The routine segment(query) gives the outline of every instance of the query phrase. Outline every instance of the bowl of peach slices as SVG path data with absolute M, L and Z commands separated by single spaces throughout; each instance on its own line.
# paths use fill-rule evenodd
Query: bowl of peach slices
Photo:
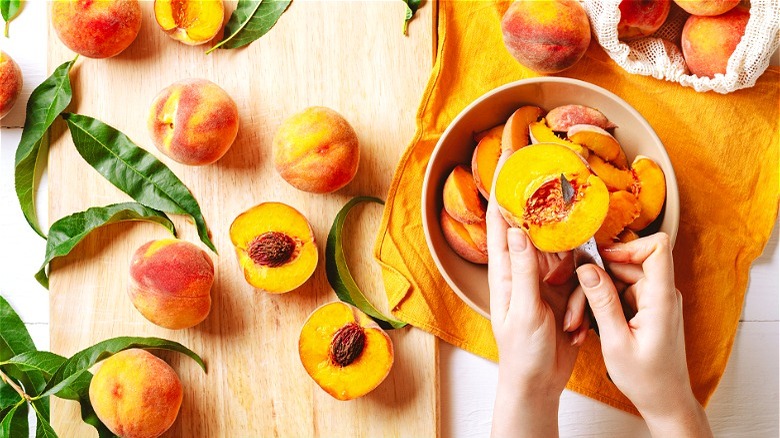
M 434 261 L 444 278 L 457 295 L 478 313 L 489 318 L 489 293 L 487 277 L 486 205 L 493 189 L 502 215 L 511 226 L 522 228 L 539 250 L 549 252 L 569 251 L 594 237 L 599 247 L 622 241 L 629 241 L 659 231 L 667 232 L 674 243 L 679 224 L 679 194 L 673 167 L 662 143 L 648 122 L 631 106 L 613 93 L 592 84 L 567 78 L 545 77 L 517 81 L 495 89 L 478 98 L 461 112 L 443 133 L 431 156 L 423 182 L 422 215 L 426 240 Z M 503 150 L 512 153 L 500 169 L 498 162 Z

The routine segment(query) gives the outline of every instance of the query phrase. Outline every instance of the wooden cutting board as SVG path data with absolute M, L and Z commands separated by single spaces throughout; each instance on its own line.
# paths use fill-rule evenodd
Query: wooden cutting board
M 432 4 L 425 5 L 411 24 L 408 37 L 402 36 L 403 2 L 307 2 L 296 0 L 269 33 L 245 49 L 217 51 L 205 56 L 206 47 L 188 47 L 169 38 L 156 26 L 150 1 L 143 1 L 143 25 L 137 40 L 122 54 L 106 61 L 80 58 L 72 74 L 74 98 L 69 110 L 96 117 L 119 129 L 167 164 L 185 182 L 199 201 L 220 254 L 211 254 L 217 268 L 209 319 L 192 329 L 173 331 L 153 326 L 135 310 L 127 295 L 129 259 L 137 247 L 152 239 L 169 237 L 163 227 L 142 223 L 107 226 L 87 238 L 66 258 L 53 262 L 50 285 L 51 350 L 68 356 L 100 340 L 121 335 L 156 336 L 177 340 L 200 354 L 209 366 L 204 375 L 192 360 L 176 354 L 160 354 L 178 371 L 184 386 L 184 400 L 178 419 L 166 436 L 182 437 L 251 436 L 436 436 L 439 432 L 438 350 L 435 338 L 411 327 L 390 333 L 395 347 L 395 364 L 388 378 L 371 394 L 350 402 L 335 401 L 311 380 L 300 363 L 297 350 L 299 331 L 306 317 L 319 305 L 336 299 L 324 272 L 324 247 L 329 228 L 339 208 L 355 195 L 386 196 L 396 163 L 414 133 L 416 109 L 430 71 Z M 173 82 L 189 77 L 204 77 L 222 86 L 236 101 L 241 116 L 238 138 L 229 152 L 218 162 L 206 167 L 189 167 L 175 163 L 156 150 L 149 140 L 144 121 L 154 95 Z M 320 251 L 320 263 L 313 277 L 297 291 L 277 296 L 256 291 L 243 280 L 228 234 L 229 225 L 238 214 L 262 201 L 285 201 L 306 215 L 313 226 Z M 339 111 L 351 122 L 361 140 L 361 163 L 353 183 L 332 195 L 317 195 L 300 192 L 282 180 L 271 163 L 271 141 L 278 126 L 287 117 L 311 105 L 323 105 Z M 49 168 L 49 216 L 53 219 L 91 207 L 129 200 L 82 160 L 61 120 L 53 126 Z M 355 208 L 346 228 L 348 259 L 358 283 L 381 309 L 387 310 L 380 271 L 371 254 L 382 208 L 374 204 Z M 93 436 L 95 430 L 81 422 L 77 403 L 54 399 L 52 417 L 59 436 Z M 49 71 L 74 56 L 49 29 Z M 193 225 L 180 217 L 174 218 L 182 238 L 200 245 Z M 226 18 L 234 8 L 234 2 L 227 2 Z

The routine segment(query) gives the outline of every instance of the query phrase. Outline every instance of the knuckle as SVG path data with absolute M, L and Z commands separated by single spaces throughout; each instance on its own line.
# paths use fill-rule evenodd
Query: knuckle
M 654 240 L 657 246 L 664 249 L 671 248 L 671 240 L 669 236 L 669 235 L 664 232 L 659 232 L 654 235 Z

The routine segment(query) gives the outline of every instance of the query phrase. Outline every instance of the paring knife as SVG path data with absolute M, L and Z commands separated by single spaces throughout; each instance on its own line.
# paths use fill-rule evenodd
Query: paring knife
M 589 240 L 573 249 L 573 256 L 575 269 L 585 264 L 590 263 L 594 264 L 605 270 L 603 261 L 598 251 L 597 245 L 594 237 L 591 237 Z M 566 205 L 570 205 L 573 201 L 575 193 L 573 186 L 562 173 L 560 176 L 563 197 Z M 586 303 L 586 310 L 591 322 L 591 326 L 596 334 L 599 335 L 599 331 L 597 323 L 593 315 L 589 304 Z

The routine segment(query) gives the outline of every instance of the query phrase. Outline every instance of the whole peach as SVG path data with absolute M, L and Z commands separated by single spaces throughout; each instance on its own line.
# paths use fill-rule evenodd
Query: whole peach
M 132 259 L 130 269 L 130 285 L 128 292 L 134 305 L 145 318 L 157 325 L 171 329 L 181 329 L 194 326 L 203 321 L 209 314 L 211 305 L 210 290 L 214 280 L 214 269 L 212 261 L 206 252 L 191 243 L 174 239 L 162 239 L 148 242 L 137 249 Z
M 627 40 L 650 35 L 656 32 L 663 24 L 668 16 L 671 6 L 671 0 L 622 0 L 619 5 L 620 15 L 620 20 L 618 24 L 618 37 L 622 40 Z
M 750 16 L 747 9 L 739 7 L 717 16 L 701 16 L 691 15 L 687 20 L 683 28 L 681 43 L 684 58 L 691 73 L 701 77 L 712 77 L 717 73 L 725 74 L 729 58 L 743 37 Z
M 347 120 L 334 110 L 323 107 L 309 107 L 284 121 L 278 130 L 273 141 L 273 152 L 275 168 L 288 183 L 301 190 L 314 193 L 327 193 L 335 191 L 345 186 L 354 178 L 359 164 L 360 150 L 357 134 Z
M 143 349 L 128 349 L 115 354 L 102 362 L 99 369 L 92 378 L 89 389 L 89 399 L 98 418 L 116 435 L 123 438 L 153 438 L 161 435 L 170 428 L 177 416 L 182 402 L 183 394 L 181 382 L 177 374 L 167 363 Z
M 14 60 L 4 52 L 0 51 L 0 118 L 4 117 L 13 107 L 23 87 L 23 82 L 21 70 Z
M 69 48 L 77 53 L 90 58 L 106 58 L 114 56 L 122 52 L 134 41 L 138 34 L 141 26 L 141 10 L 138 0 L 60 0 L 52 2 L 51 17 L 52 24 L 60 40 Z
M 504 42 L 509 52 L 523 65 L 539 73 L 556 73 L 573 66 L 585 53 L 589 45 L 591 36 L 589 21 L 584 9 L 577 0 L 517 0 L 512 3 L 504 15 L 501 24 Z
M 690 14 L 702 16 L 713 16 L 722 14 L 737 6 L 740 2 L 740 0 L 674 0 L 677 5 Z
M 229 149 L 237 136 L 239 121 L 238 109 L 234 101 L 221 87 L 205 79 L 187 79 L 175 83 L 164 89 L 154 98 L 147 121 L 147 125 L 152 141 L 161 152 L 180 163 L 190 165 L 207 165 L 219 160 Z

